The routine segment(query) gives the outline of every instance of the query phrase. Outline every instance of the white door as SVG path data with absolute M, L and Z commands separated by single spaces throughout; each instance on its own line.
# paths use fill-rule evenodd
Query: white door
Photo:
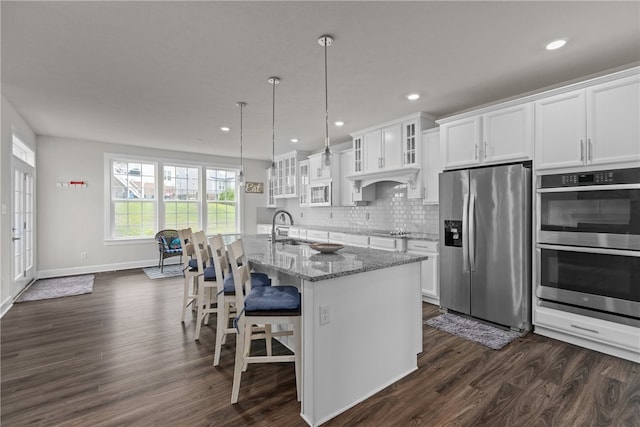
M 34 182 L 32 169 L 26 165 L 18 164 L 14 166 L 13 183 L 13 198 L 12 203 L 13 207 L 12 230 L 13 254 L 13 267 L 12 271 L 13 285 L 13 295 L 15 295 L 34 279 L 34 237 L 33 233 L 34 227 Z

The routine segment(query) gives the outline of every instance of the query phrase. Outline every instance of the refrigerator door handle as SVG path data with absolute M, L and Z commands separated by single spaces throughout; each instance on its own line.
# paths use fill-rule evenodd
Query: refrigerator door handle
M 469 208 L 468 221 L 469 226 L 468 237 L 469 244 L 468 245 L 469 259 L 470 267 L 471 271 L 475 271 L 476 266 L 475 257 L 476 248 L 475 235 L 475 195 L 471 195 Z
M 468 213 L 469 195 L 464 193 L 463 207 L 462 230 L 462 240 L 463 272 L 469 271 L 469 243 L 468 224 L 469 217 Z

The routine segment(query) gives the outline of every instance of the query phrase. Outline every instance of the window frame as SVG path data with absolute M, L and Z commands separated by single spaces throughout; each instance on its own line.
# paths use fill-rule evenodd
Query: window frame
M 132 155 L 112 154 L 105 154 L 105 177 L 104 181 L 105 195 L 105 207 L 109 207 L 104 211 L 109 213 L 105 217 L 105 229 L 104 240 L 113 242 L 132 241 L 136 241 L 153 239 L 158 229 L 158 217 L 159 213 L 158 206 L 158 174 L 159 168 L 158 161 L 151 158 Z M 127 236 L 117 237 L 114 235 L 115 229 L 115 205 L 112 194 L 113 163 L 118 161 L 128 163 L 138 163 L 152 164 L 154 168 L 155 188 L 155 198 L 148 201 L 153 201 L 155 217 L 154 232 L 152 236 Z
M 105 208 L 104 229 L 104 241 L 106 245 L 116 245 L 129 243 L 153 241 L 154 236 L 141 236 L 113 237 L 111 224 L 115 214 L 111 196 L 112 165 L 113 161 L 149 163 L 153 163 L 155 167 L 156 189 L 155 207 L 156 217 L 155 232 L 165 228 L 165 217 L 166 207 L 164 199 L 164 166 L 198 168 L 199 178 L 199 192 L 200 196 L 199 207 L 199 229 L 208 231 L 207 170 L 225 170 L 234 174 L 234 184 L 236 213 L 235 214 L 235 232 L 221 234 L 241 234 L 243 230 L 243 220 L 244 200 L 238 180 L 240 169 L 236 166 L 210 162 L 197 162 L 186 160 L 180 160 L 149 156 L 142 156 L 133 154 L 113 153 L 104 153 L 104 204 Z
M 161 212 L 161 216 L 158 216 L 158 228 L 162 223 L 162 228 L 157 229 L 163 229 L 167 228 L 166 219 L 167 203 L 175 203 L 179 200 L 165 200 L 164 195 L 166 177 L 165 172 L 165 167 L 195 169 L 197 170 L 198 178 L 198 200 L 196 200 L 194 204 L 198 205 L 198 219 L 196 225 L 189 225 L 191 228 L 202 229 L 203 219 L 203 209 L 204 207 L 202 201 L 202 178 L 203 174 L 202 169 L 202 165 L 193 164 L 182 162 L 173 162 L 167 161 L 161 163 L 159 167 L 162 169 L 162 182 L 160 186 L 161 192 L 161 197 L 159 200 L 159 212 Z M 177 173 L 170 178 L 177 181 Z

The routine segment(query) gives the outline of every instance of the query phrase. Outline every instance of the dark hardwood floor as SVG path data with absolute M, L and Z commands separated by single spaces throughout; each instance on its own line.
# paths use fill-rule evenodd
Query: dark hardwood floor
M 17 304 L 1 319 L 1 426 L 41 425 L 90 426 L 134 425 L 139 426 L 242 426 L 305 426 L 295 394 L 293 364 L 251 365 L 242 380 L 239 404 L 229 404 L 233 371 L 233 337 L 223 349 L 220 367 L 212 367 L 215 332 L 213 325 L 203 328 L 200 342 L 193 341 L 194 321 L 181 322 L 182 278 L 149 280 L 140 269 L 97 274 L 93 294 Z M 640 365 L 530 333 L 497 352 L 429 327 L 424 327 L 424 351 L 419 357 L 417 371 L 325 424 L 329 426 L 630 426 L 640 426 Z M 439 314 L 436 306 L 423 304 L 424 319 Z M 287 351 L 276 344 L 277 351 Z

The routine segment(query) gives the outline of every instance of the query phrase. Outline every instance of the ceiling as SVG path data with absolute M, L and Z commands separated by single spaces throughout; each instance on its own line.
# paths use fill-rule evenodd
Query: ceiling
M 335 2 L 322 1 L 134 2 L 23 2 L 1 1 L 1 92 L 39 135 L 50 135 L 193 152 L 238 157 L 240 145 L 240 112 L 235 103 L 244 100 L 243 135 L 245 157 L 269 160 L 272 154 L 272 85 L 267 81 L 271 75 L 282 78 L 275 95 L 275 154 L 293 150 L 319 151 L 323 147 L 325 131 L 324 49 L 316 42 L 323 33 L 334 36 L 334 44 L 327 49 L 330 137 L 333 145 L 351 140 L 348 133 L 419 111 L 441 117 L 470 108 L 640 61 L 640 1 L 503 2 L 367 1 Z M 546 52 L 544 45 L 557 38 L 569 40 L 565 48 Z M 416 101 L 408 101 L 405 95 L 415 92 L 422 96 Z M 332 124 L 335 120 L 345 121 L 341 129 Z M 231 132 L 221 132 L 220 126 L 230 126 Z

